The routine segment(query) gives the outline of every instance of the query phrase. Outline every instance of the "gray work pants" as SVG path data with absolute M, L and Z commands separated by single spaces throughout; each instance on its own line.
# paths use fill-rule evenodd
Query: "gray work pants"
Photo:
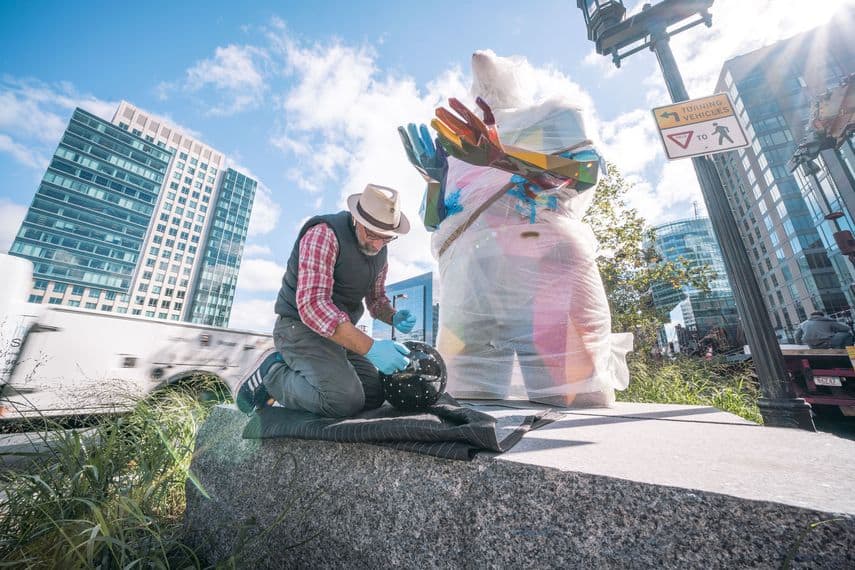
M 275 347 L 284 358 L 284 365 L 274 366 L 263 380 L 271 397 L 286 408 L 306 411 L 329 417 L 342 417 L 351 416 L 363 410 L 377 408 L 384 402 L 378 371 L 365 357 L 346 349 L 329 339 L 318 335 L 299 320 L 278 316 L 273 333 Z

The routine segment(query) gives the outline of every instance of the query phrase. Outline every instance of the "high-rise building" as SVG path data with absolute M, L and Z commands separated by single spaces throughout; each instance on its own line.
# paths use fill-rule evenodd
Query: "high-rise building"
M 852 267 L 835 246 L 831 233 L 834 227 L 823 217 L 831 211 L 843 211 L 842 227 L 853 227 L 852 207 L 855 203 L 855 187 L 840 153 L 825 150 L 819 159 L 819 172 L 807 176 L 801 168 L 792 174 L 786 166 L 798 143 L 806 133 L 811 100 L 855 71 L 855 44 L 851 40 L 855 25 L 855 10 L 842 10 L 829 24 L 727 61 L 722 68 L 716 90 L 729 93 L 752 145 L 738 151 L 717 155 L 715 159 L 732 210 L 779 339 L 790 342 L 796 327 L 812 311 L 818 309 L 833 313 L 855 307 L 855 296 L 850 286 L 854 278 Z
M 430 272 L 395 283 L 386 285 L 386 292 L 396 310 L 408 309 L 416 318 L 416 323 L 412 331 L 408 333 L 403 333 L 393 330 L 391 326 L 378 320 L 373 321 L 373 337 L 381 339 L 392 339 L 402 342 L 408 340 L 414 340 L 423 342 L 433 345 L 435 341 L 435 313 L 433 301 L 433 274 Z
M 683 263 L 690 267 L 708 266 L 715 274 L 708 284 L 709 289 L 704 291 L 688 286 L 677 288 L 668 283 L 655 283 L 652 288 L 655 307 L 674 316 L 675 309 L 679 308 L 679 324 L 696 336 L 698 341 L 718 329 L 725 331 L 728 344 L 735 347 L 742 339 L 734 297 L 728 281 L 723 258 L 708 218 L 694 218 L 667 223 L 655 227 L 655 241 L 651 244 L 664 261 Z M 663 346 L 668 343 L 662 336 Z
M 75 109 L 9 252 L 34 262 L 34 283 L 30 301 L 64 305 L 221 326 L 227 326 L 257 181 L 226 167 L 224 155 L 123 100 L 110 123 L 80 109 Z

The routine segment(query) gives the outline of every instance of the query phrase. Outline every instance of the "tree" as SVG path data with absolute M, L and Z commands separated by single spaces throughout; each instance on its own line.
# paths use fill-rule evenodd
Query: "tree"
M 613 330 L 617 332 L 631 332 L 636 335 L 635 346 L 637 352 L 647 352 L 656 342 L 658 328 L 667 321 L 668 315 L 663 311 L 657 310 L 653 302 L 652 285 L 658 282 L 667 283 L 679 289 L 688 285 L 707 292 L 710 279 L 714 276 L 709 266 L 694 266 L 681 259 L 676 262 L 661 260 L 652 246 L 656 234 L 635 209 L 628 206 L 626 198 L 632 187 L 613 164 L 607 164 L 608 180 L 601 181 L 596 190 L 595 198 L 584 219 L 591 227 L 599 242 L 600 253 L 597 260 L 611 309 Z

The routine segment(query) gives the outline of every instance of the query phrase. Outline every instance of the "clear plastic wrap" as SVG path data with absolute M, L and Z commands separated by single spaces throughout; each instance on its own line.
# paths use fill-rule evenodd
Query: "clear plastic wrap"
M 613 389 L 624 389 L 629 381 L 624 356 L 632 347 L 632 335 L 612 335 L 609 308 L 595 258 L 595 239 L 589 227 L 571 213 L 571 199 L 560 200 L 557 210 L 541 209 L 534 224 L 518 212 L 518 198 L 505 194 L 485 210 L 438 258 L 440 279 L 440 313 L 438 347 L 448 366 L 448 392 L 460 398 L 525 398 L 534 400 L 565 399 L 569 405 L 577 394 L 599 394 L 585 399 L 602 405 L 613 401 Z M 446 219 L 432 237 L 434 254 L 479 205 L 509 181 L 509 175 L 495 169 L 474 167 L 450 158 L 448 188 L 455 188 L 462 211 Z
M 566 405 L 611 405 L 615 389 L 624 389 L 630 381 L 625 356 L 632 348 L 632 334 L 612 334 L 608 302 L 596 262 L 596 238 L 582 219 L 597 190 L 578 191 L 568 186 L 527 193 L 519 178 L 498 169 L 471 165 L 450 157 L 445 188 L 447 216 L 432 234 L 432 250 L 439 263 L 440 301 L 438 348 L 448 366 L 448 392 L 460 398 L 524 398 Z M 594 150 L 586 134 L 581 110 L 570 102 L 558 98 L 522 107 L 501 107 L 501 103 L 520 105 L 520 94 L 508 92 L 521 86 L 503 66 L 502 59 L 482 52 L 473 56 L 474 90 L 494 107 L 496 123 L 502 143 L 541 153 L 583 152 Z

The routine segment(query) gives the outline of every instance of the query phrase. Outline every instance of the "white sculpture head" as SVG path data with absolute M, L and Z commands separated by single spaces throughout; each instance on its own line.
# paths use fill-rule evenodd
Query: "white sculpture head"
M 484 99 L 493 109 L 502 142 L 539 152 L 552 153 L 575 147 L 588 139 L 580 107 L 569 99 L 566 93 L 547 90 L 535 84 L 534 70 L 523 57 L 499 57 L 491 50 L 478 50 L 472 56 L 472 66 L 473 78 L 471 90 L 472 96 Z

